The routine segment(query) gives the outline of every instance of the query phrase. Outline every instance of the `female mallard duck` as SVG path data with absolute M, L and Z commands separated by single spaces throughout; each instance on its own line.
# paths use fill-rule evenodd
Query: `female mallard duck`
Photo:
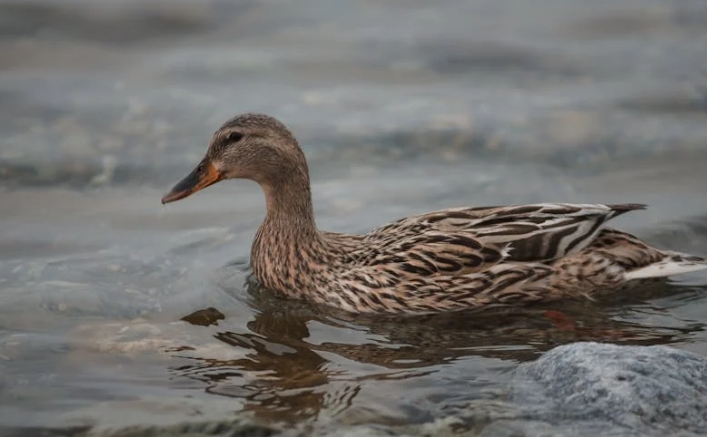
M 244 178 L 258 182 L 265 193 L 267 212 L 251 247 L 251 265 L 255 276 L 263 286 L 290 298 L 304 299 L 354 312 L 424 313 L 479 308 L 499 304 L 540 302 L 611 292 L 645 280 L 707 268 L 707 260 L 694 256 L 652 248 L 632 235 L 604 227 L 608 220 L 627 212 L 645 208 L 638 204 L 603 205 L 554 203 L 449 209 L 402 219 L 362 235 L 332 233 L 318 230 L 314 219 L 307 162 L 294 136 L 282 123 L 267 115 L 245 114 L 229 120 L 213 136 L 205 157 L 192 172 L 163 197 L 162 203 L 176 201 L 223 179 Z

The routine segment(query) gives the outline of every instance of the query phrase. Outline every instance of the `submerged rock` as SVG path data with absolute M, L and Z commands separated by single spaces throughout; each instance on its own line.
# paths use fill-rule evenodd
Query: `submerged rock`
M 622 346 L 594 343 L 577 343 L 555 348 L 536 361 L 520 365 L 514 375 L 510 398 L 522 412 L 523 419 L 497 422 L 485 429 L 483 435 L 570 435 L 577 436 L 614 435 L 618 436 L 681 435 L 707 435 L 707 357 L 664 346 Z

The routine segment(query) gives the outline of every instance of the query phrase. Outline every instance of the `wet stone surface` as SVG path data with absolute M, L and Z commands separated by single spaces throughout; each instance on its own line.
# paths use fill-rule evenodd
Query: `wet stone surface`
M 572 428 L 576 435 L 662 435 L 680 432 L 701 435 L 707 433 L 707 406 L 704 401 L 704 394 L 707 389 L 707 359 L 702 356 L 663 346 L 639 347 L 591 343 L 577 343 L 552 350 L 536 361 L 521 365 L 514 374 L 511 393 L 511 400 L 545 425 L 546 429 L 534 435 L 545 434 L 554 427 L 560 431 L 566 427 Z M 533 435 L 531 431 L 524 435 Z

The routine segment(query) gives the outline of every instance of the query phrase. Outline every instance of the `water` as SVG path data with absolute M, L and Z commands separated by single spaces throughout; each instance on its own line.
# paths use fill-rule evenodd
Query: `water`
M 255 183 L 224 182 L 176 204 L 162 207 L 159 198 L 201 158 L 210 134 L 228 117 L 244 111 L 263 111 L 281 118 L 296 132 L 310 161 L 318 226 L 329 230 L 359 232 L 409 214 L 453 206 L 549 201 L 649 203 L 651 208 L 616 219 L 615 226 L 637 233 L 655 245 L 707 256 L 707 204 L 704 165 L 707 160 L 707 7 L 700 1 L 551 1 L 466 1 L 377 3 L 309 0 L 305 2 L 110 2 L 0 2 L 0 423 L 4 432 L 71 431 L 241 419 L 315 433 L 361 425 L 421 433 L 419 426 L 477 410 L 479 420 L 466 426 L 473 435 L 487 423 L 515 366 L 561 343 L 595 339 L 622 344 L 665 344 L 707 355 L 707 273 L 689 274 L 663 285 L 603 302 L 566 303 L 514 313 L 405 320 L 363 319 L 246 292 L 249 245 L 264 212 L 264 198 Z

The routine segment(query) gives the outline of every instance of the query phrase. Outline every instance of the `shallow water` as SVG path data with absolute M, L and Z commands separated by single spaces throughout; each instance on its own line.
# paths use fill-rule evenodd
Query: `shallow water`
M 242 417 L 322 432 L 358 424 L 377 424 L 386 429 L 430 422 L 476 407 L 482 429 L 485 408 L 493 409 L 514 367 L 557 345 L 584 339 L 626 344 L 668 344 L 707 355 L 707 273 L 697 273 L 608 301 L 559 304 L 511 313 L 399 320 L 352 317 L 248 292 L 246 284 L 249 246 L 263 213 L 264 199 L 255 183 L 225 182 L 170 206 L 159 205 L 162 194 L 200 159 L 211 133 L 226 118 L 243 111 L 263 111 L 278 116 L 295 130 L 310 160 L 318 226 L 334 231 L 361 232 L 404 215 L 452 206 L 548 201 L 649 203 L 651 208 L 616 219 L 615 224 L 660 246 L 707 256 L 707 102 L 707 8 L 702 2 L 626 1 L 536 2 L 531 9 L 522 1 L 381 2 L 307 1 L 303 3 L 213 2 L 116 2 L 101 7 L 82 1 L 0 2 L 0 294 L 0 422 L 3 431 L 143 425 L 168 425 L 183 421 L 219 421 Z

